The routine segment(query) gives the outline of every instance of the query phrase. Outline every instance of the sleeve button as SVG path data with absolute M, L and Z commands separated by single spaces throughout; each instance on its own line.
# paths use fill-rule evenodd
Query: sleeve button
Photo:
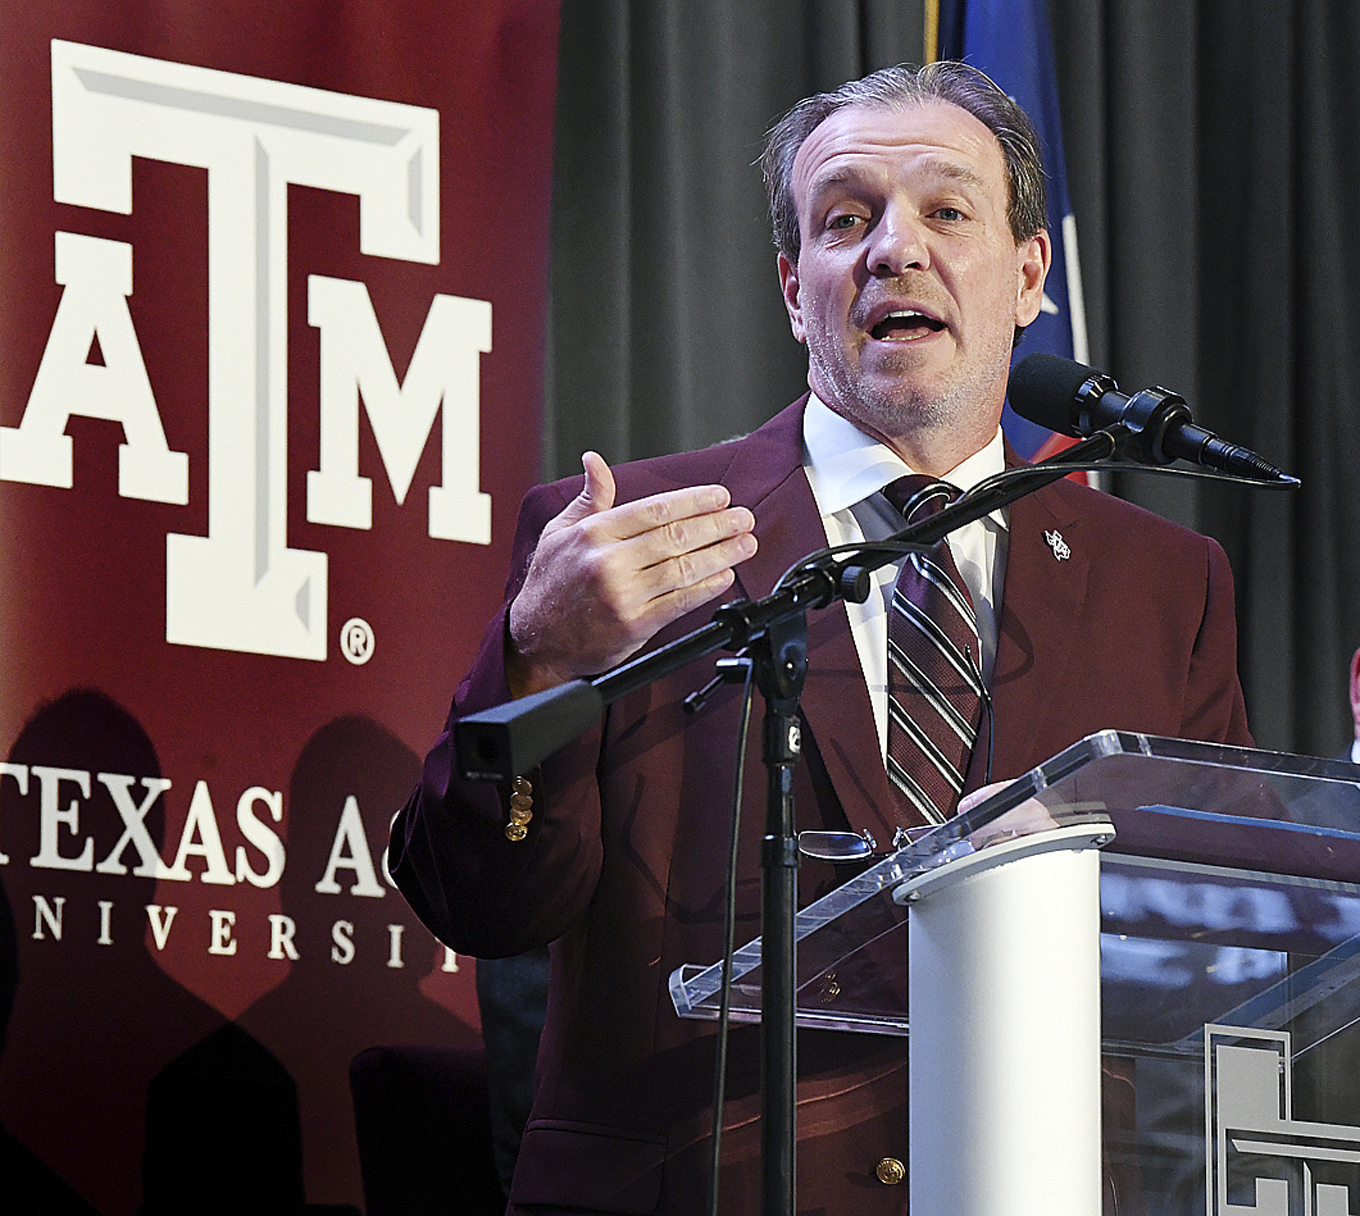
M 875 1168 L 875 1172 L 881 1183 L 891 1186 L 901 1184 L 906 1176 L 906 1171 L 902 1163 L 897 1158 L 885 1157 L 878 1162 Z

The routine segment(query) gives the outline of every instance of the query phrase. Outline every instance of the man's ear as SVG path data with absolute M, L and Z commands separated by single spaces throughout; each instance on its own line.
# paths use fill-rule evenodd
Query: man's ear
M 793 335 L 800 344 L 806 341 L 806 333 L 801 313 L 800 296 L 800 283 L 797 266 L 781 251 L 777 259 L 782 295 L 789 318 Z
M 1052 249 L 1049 235 L 1046 230 L 1041 230 L 1032 237 L 1017 246 L 1017 301 L 1016 324 L 1023 328 L 1032 323 L 1038 317 L 1042 304 L 1044 283 L 1052 262 Z

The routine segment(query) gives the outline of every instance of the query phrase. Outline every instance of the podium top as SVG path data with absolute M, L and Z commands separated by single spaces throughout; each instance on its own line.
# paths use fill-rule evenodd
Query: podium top
M 1317 758 L 1110 731 L 1089 736 L 969 810 L 882 859 L 798 914 L 798 1024 L 893 1035 L 906 1033 L 906 910 L 892 896 L 903 883 L 951 861 L 1020 836 L 1076 824 L 1109 824 L 1115 835 L 1102 852 L 1102 983 L 1106 1041 L 1152 1051 L 1196 1050 L 1201 1025 L 1253 1001 L 1255 1024 L 1271 1024 L 1299 1006 L 1299 962 L 1312 967 L 1308 980 L 1334 989 L 1360 972 L 1360 766 Z M 671 978 L 672 998 L 680 1017 L 717 1017 L 722 964 L 682 966 Z M 735 952 L 731 1018 L 745 1022 L 760 1019 L 760 938 Z

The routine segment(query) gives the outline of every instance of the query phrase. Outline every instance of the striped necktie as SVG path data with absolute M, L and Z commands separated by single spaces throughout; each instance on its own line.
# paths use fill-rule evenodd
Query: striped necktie
M 945 540 L 927 553 L 912 552 L 901 567 L 889 610 L 888 637 L 889 714 L 886 765 L 902 813 L 911 824 L 941 822 L 955 813 L 981 717 L 983 691 L 979 666 L 980 650 L 974 607 Z M 923 475 L 908 475 L 884 487 L 883 493 L 911 524 L 931 515 L 959 496 L 957 488 Z

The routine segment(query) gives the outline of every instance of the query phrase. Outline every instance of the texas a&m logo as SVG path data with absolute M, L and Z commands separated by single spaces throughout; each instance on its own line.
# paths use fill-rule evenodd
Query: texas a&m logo
M 287 544 L 287 191 L 290 183 L 358 196 L 361 253 L 433 265 L 439 262 L 439 130 L 433 110 L 167 62 L 58 40 L 52 43 L 54 199 L 61 203 L 130 215 L 134 156 L 207 169 L 208 205 L 208 535 L 167 534 L 166 641 L 178 644 L 316 660 L 327 657 L 327 555 Z M 308 277 L 308 322 L 320 331 L 320 467 L 307 475 L 306 512 L 311 523 L 361 529 L 371 527 L 371 480 L 359 474 L 359 407 L 363 402 L 395 499 L 403 503 L 436 417 L 441 417 L 442 478 L 428 493 L 428 535 L 477 545 L 490 543 L 490 498 L 479 490 L 479 356 L 491 350 L 491 303 L 435 294 L 406 375 L 399 385 L 364 283 L 314 275 Z M 134 279 L 134 249 L 124 242 L 59 230 L 55 235 L 55 278 L 64 290 L 20 425 L 0 428 L 0 480 L 72 488 L 72 441 L 64 432 L 72 414 L 107 419 L 123 425 L 118 492 L 125 497 L 182 505 L 189 502 L 188 454 L 170 450 L 128 306 Z M 86 362 L 96 340 L 103 365 Z

